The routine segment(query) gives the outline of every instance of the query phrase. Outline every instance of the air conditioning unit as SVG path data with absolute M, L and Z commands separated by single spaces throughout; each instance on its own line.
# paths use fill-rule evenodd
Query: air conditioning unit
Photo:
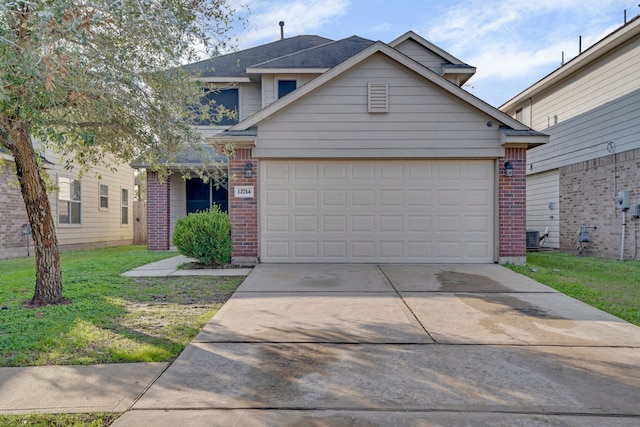
M 536 230 L 527 230 L 526 233 L 526 249 L 537 249 L 539 248 L 540 236 L 540 232 Z

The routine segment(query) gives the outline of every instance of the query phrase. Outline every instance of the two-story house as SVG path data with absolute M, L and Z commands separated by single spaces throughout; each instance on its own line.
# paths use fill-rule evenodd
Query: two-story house
M 58 190 L 50 192 L 49 199 L 56 227 L 56 234 L 60 250 L 66 250 L 132 244 L 134 239 L 134 170 L 127 164 L 118 165 L 116 172 L 106 167 L 94 167 L 79 180 L 77 171 L 64 168 L 64 159 L 50 149 L 44 154 L 43 163 L 46 171 Z M 5 152 L 0 151 L 5 163 L 0 170 L 0 259 L 33 255 L 33 245 L 29 231 L 27 216 L 17 178 L 13 173 L 14 167 L 12 156 Z
M 239 114 L 200 124 L 201 131 L 213 141 L 233 143 L 236 154 L 228 159 L 217 155 L 227 170 L 228 181 L 219 187 L 196 177 L 185 180 L 178 172 L 163 182 L 155 171 L 148 171 L 148 248 L 167 251 L 177 217 L 217 203 L 229 213 L 232 223 L 233 261 L 240 264 L 260 262 L 461 263 L 523 262 L 525 254 L 525 150 L 545 143 L 548 138 L 461 89 L 476 70 L 411 31 L 389 43 L 376 42 L 355 36 L 336 41 L 316 36 L 294 36 L 185 67 L 209 86 L 205 97 Z M 202 159 L 186 152 L 177 163 L 201 166 Z
M 579 231 L 582 225 L 588 227 L 590 241 L 583 244 L 591 254 L 609 257 L 631 258 L 637 255 L 638 242 L 636 229 L 639 221 L 632 209 L 623 211 L 615 199 L 620 191 L 628 191 L 630 208 L 640 203 L 640 17 L 637 16 L 501 106 L 501 110 L 537 130 L 550 135 L 550 143 L 531 149 L 528 153 L 527 168 L 527 227 L 532 230 L 550 230 L 547 246 L 573 251 L 581 247 Z

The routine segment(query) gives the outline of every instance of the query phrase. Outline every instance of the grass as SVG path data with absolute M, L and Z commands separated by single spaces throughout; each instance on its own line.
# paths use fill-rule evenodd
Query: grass
M 111 425 L 117 418 L 120 414 L 109 414 L 97 413 L 95 414 L 40 414 L 0 416 L 0 427 L 16 427 L 20 426 L 43 427 L 78 427 L 82 426 L 93 427 L 101 427 Z
M 175 253 L 151 252 L 140 246 L 127 246 L 62 253 L 63 296 L 73 302 L 67 305 L 48 306 L 36 309 L 25 308 L 23 303 L 32 297 L 35 278 L 33 257 L 0 261 L 0 366 L 22 366 L 172 361 L 233 293 L 243 278 L 193 277 L 138 279 L 119 276 L 124 272 L 141 265 L 175 255 Z
M 509 266 L 512 270 L 527 276 L 554 289 L 634 324 L 640 327 L 640 261 L 628 261 L 622 262 L 610 259 L 573 255 L 557 252 L 533 252 L 527 254 L 527 266 Z

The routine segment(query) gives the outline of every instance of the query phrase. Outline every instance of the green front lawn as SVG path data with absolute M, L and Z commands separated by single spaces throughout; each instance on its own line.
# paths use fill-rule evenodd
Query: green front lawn
M 558 252 L 533 252 L 527 254 L 527 266 L 507 266 L 512 270 L 527 276 L 539 282 L 636 325 L 640 326 L 640 261 L 621 261 L 610 259 L 574 255 Z
M 35 280 L 34 258 L 0 260 L 0 366 L 28 366 L 62 364 L 87 364 L 129 362 L 153 362 L 173 360 L 234 292 L 243 278 L 187 277 L 149 279 L 136 279 L 119 276 L 124 272 L 138 266 L 176 255 L 176 253 L 147 251 L 142 245 L 77 251 L 62 254 L 63 295 L 73 303 L 34 309 L 25 308 L 23 303 L 32 297 Z

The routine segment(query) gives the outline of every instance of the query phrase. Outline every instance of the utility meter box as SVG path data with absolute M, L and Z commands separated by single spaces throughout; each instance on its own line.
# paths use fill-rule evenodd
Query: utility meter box
M 629 212 L 632 217 L 636 218 L 640 217 L 640 199 L 639 201 L 638 199 L 637 204 L 633 204 L 630 206 L 630 210 Z
M 616 199 L 617 204 L 619 208 L 624 209 L 629 209 L 630 207 L 630 195 L 628 190 L 622 190 L 618 192 Z

